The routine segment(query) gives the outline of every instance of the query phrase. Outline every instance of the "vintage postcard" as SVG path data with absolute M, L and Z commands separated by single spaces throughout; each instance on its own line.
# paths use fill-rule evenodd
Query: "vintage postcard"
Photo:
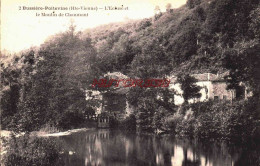
M 6 166 L 260 166 L 260 4 L 259 0 L 1 0 L 1 46 L 0 65 L 1 151 L 1 165 Z

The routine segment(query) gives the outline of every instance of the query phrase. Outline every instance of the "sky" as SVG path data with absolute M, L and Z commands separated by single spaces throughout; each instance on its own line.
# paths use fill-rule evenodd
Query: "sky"
M 95 27 L 99 25 L 106 24 L 113 22 L 121 22 L 127 19 L 138 19 L 150 17 L 154 15 L 154 8 L 158 5 L 162 11 L 165 11 L 165 5 L 171 2 L 172 8 L 177 8 L 185 4 L 187 0 L 1 0 L 1 51 L 5 50 L 11 53 L 15 53 L 33 46 L 38 46 L 41 44 L 50 36 L 60 32 L 66 31 L 72 19 L 78 30 L 77 31 Z M 29 7 L 68 7 L 73 6 L 78 7 L 82 6 L 103 8 L 106 6 L 121 6 L 128 7 L 128 10 L 118 11 L 99 10 L 97 11 L 85 11 L 81 10 L 75 11 L 54 11 L 57 13 L 88 13 L 88 17 L 52 17 L 36 16 L 36 13 L 52 13 L 52 10 L 19 10 L 20 6 L 23 9 L 24 6 Z

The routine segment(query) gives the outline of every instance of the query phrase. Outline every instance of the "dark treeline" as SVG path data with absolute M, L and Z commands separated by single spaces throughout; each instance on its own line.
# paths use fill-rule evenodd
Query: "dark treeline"
M 254 93 L 253 99 L 259 101 L 260 83 L 259 79 L 260 65 L 260 46 L 259 42 L 260 36 L 260 9 L 259 0 L 188 0 L 186 5 L 177 9 L 168 9 L 165 13 L 157 12 L 154 17 L 136 21 L 131 21 L 121 24 L 110 24 L 76 33 L 73 24 L 68 31 L 54 36 L 48 40 L 38 48 L 25 51 L 19 56 L 15 56 L 11 62 L 7 63 L 1 62 L 1 86 L 2 128 L 7 129 L 17 129 L 23 131 L 29 131 L 38 130 L 45 125 L 49 125 L 64 129 L 77 127 L 84 122 L 84 115 L 93 113 L 93 108 L 100 103 L 91 99 L 85 100 L 85 90 L 91 89 L 92 81 L 108 72 L 121 72 L 134 78 L 163 78 L 171 74 L 182 76 L 191 73 L 198 73 L 209 72 L 213 73 L 229 71 L 230 75 L 227 80 L 231 89 L 237 88 L 240 82 L 244 82 Z M 155 88 L 151 89 L 132 88 L 126 97 L 136 111 L 136 123 L 143 130 L 152 131 L 163 126 L 162 118 L 176 112 L 178 108 L 174 106 L 173 92 L 166 89 Z M 256 101 L 255 112 L 259 109 Z
M 92 45 L 90 39 L 80 39 L 79 34 L 75 33 L 73 25 L 67 32 L 57 35 L 50 40 L 46 41 L 38 50 L 30 50 L 24 53 L 19 57 L 15 57 L 13 61 L 8 65 L 2 64 L 2 70 L 1 74 L 2 80 L 2 93 L 3 97 L 1 101 L 2 109 L 2 120 L 3 128 L 7 128 L 16 129 L 24 131 L 29 131 L 38 130 L 45 125 L 48 125 L 66 129 L 76 127 L 84 121 L 85 113 L 92 112 L 91 106 L 98 103 L 86 101 L 85 91 L 89 85 L 90 80 L 93 80 L 95 75 L 96 50 Z

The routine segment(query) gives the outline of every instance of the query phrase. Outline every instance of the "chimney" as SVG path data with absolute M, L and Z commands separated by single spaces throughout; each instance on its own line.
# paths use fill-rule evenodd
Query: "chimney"
M 208 73 L 208 80 L 210 80 L 210 73 Z

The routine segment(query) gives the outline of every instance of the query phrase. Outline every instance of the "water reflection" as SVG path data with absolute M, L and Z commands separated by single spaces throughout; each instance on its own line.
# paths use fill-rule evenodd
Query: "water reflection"
M 259 144 L 249 145 L 246 148 L 241 146 L 233 145 L 232 146 L 222 142 L 206 143 L 208 142 L 200 142 L 192 140 L 184 140 L 176 139 L 171 136 L 160 136 L 162 137 L 147 135 L 124 134 L 119 132 L 105 130 L 93 130 L 79 133 L 74 133 L 73 135 L 56 138 L 63 143 L 64 150 L 63 157 L 66 166 L 105 166 L 103 165 L 119 166 L 123 165 L 128 166 L 154 166 L 152 165 L 161 166 L 255 166 L 259 164 L 260 159 Z

